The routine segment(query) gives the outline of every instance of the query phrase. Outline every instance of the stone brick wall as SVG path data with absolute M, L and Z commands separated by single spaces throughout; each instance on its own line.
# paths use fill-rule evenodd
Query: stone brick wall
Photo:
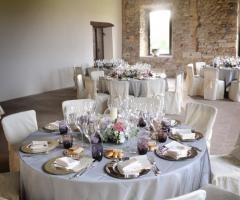
M 140 61 L 150 63 L 156 70 L 165 69 L 169 76 L 174 76 L 175 72 L 178 68 L 184 68 L 185 65 L 191 62 L 204 61 L 211 64 L 214 57 L 220 55 L 228 55 L 235 56 L 237 52 L 237 8 L 238 0 L 155 0 L 122 0 L 123 8 L 123 58 L 130 63 L 134 63 Z M 158 57 L 140 56 L 140 40 L 142 45 L 147 33 L 142 33 L 147 30 L 142 24 L 142 18 L 147 17 L 142 14 L 145 8 L 155 8 L 157 7 L 167 7 L 171 9 L 172 13 L 172 55 L 163 57 Z

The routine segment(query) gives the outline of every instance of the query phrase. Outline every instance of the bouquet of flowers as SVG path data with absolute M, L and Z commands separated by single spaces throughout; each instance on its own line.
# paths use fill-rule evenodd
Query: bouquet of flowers
M 103 133 L 103 141 L 105 142 L 109 142 L 119 144 L 124 143 L 127 136 L 126 128 L 127 128 L 125 123 L 123 122 L 125 121 L 119 120 L 117 119 L 116 121 L 108 125 L 104 132 Z
M 216 67 L 223 66 L 228 68 L 228 67 L 230 68 L 235 67 L 239 67 L 240 65 L 240 58 L 238 57 L 231 57 L 227 56 L 223 57 L 217 56 L 219 57 L 214 58 L 213 63 L 214 67 Z

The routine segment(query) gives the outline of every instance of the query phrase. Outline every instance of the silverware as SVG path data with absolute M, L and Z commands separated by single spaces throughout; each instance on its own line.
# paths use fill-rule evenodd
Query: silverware
M 74 174 L 74 175 L 69 178 L 70 179 L 76 178 L 82 175 L 90 168 L 94 167 L 94 162 L 97 160 L 93 160 L 93 162 L 89 165 L 86 167 L 82 169 L 78 172 Z
M 154 158 L 155 157 L 150 157 L 148 158 L 152 165 L 152 171 L 154 172 L 155 176 L 159 175 L 160 173 L 160 171 L 156 164 L 156 162 Z

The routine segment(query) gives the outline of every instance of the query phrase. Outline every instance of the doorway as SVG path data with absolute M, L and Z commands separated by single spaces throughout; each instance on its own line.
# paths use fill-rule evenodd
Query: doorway
M 91 21 L 90 24 L 92 25 L 93 29 L 93 48 L 94 62 L 95 60 L 104 59 L 111 59 L 113 55 L 112 38 L 112 28 L 114 25 L 110 23 L 104 22 L 95 22 Z

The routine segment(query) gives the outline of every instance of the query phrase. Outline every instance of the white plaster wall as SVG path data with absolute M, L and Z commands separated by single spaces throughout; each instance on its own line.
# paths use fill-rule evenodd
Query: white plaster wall
M 93 63 L 93 35 L 90 21 L 108 22 L 114 24 L 112 32 L 113 40 L 113 58 L 121 57 L 122 37 L 121 35 L 122 31 L 121 0 L 20 0 L 4 0 L 0 2 L 0 98 L 0 102 L 6 100 L 25 96 L 40 93 L 46 91 L 69 87 L 73 86 L 72 73 L 72 67 L 74 64 Z

